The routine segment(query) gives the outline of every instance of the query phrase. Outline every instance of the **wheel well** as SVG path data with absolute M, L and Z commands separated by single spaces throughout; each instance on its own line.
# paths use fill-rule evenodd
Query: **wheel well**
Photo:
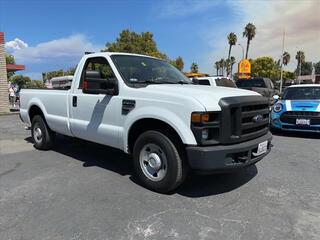
M 173 141 L 181 146 L 183 145 L 183 143 L 179 135 L 175 130 L 175 129 L 165 122 L 157 119 L 150 118 L 146 118 L 137 121 L 132 125 L 129 131 L 128 138 L 128 149 L 131 154 L 133 151 L 134 144 L 137 139 L 142 133 L 147 131 L 150 130 L 155 130 L 160 132 L 164 134 L 168 137 Z
M 42 111 L 38 106 L 34 105 L 29 109 L 29 118 L 32 123 L 32 121 L 33 117 L 37 115 L 39 115 L 43 117 L 44 119 L 44 115 Z

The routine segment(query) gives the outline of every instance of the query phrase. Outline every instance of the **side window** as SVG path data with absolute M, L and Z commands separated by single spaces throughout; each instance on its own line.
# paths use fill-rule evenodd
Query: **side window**
M 209 85 L 210 87 L 210 81 L 207 79 L 201 79 L 203 80 L 198 80 L 198 84 L 201 85 Z
M 79 85 L 79 89 L 82 89 L 83 87 L 83 82 L 85 78 L 85 75 L 86 71 L 96 71 L 99 75 L 101 79 L 114 79 L 116 78 L 114 73 L 112 70 L 110 65 L 107 60 L 103 57 L 95 57 L 93 58 L 88 58 L 86 62 L 81 75 L 81 79 Z

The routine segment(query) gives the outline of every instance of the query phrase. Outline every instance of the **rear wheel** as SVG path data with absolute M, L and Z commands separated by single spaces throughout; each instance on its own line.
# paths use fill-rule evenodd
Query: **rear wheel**
M 183 182 L 185 173 L 182 156 L 177 149 L 178 149 L 167 136 L 157 131 L 147 131 L 139 136 L 134 146 L 133 153 L 134 166 L 136 174 L 141 183 L 148 188 L 158 192 L 166 193 L 178 187 Z
M 31 132 L 34 143 L 34 147 L 40 150 L 47 150 L 51 149 L 55 135 L 55 134 L 48 126 L 42 116 L 38 115 L 37 115 L 32 118 Z

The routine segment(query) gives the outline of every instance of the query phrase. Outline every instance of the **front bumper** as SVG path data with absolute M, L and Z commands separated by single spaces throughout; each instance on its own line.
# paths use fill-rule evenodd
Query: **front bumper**
M 272 129 L 277 130 L 289 131 L 298 132 L 309 132 L 320 133 L 320 125 L 318 124 L 313 124 L 309 126 L 298 125 L 294 124 L 286 123 L 282 122 L 280 119 L 281 114 L 277 114 L 273 113 L 271 117 L 271 123 L 270 125 Z
M 267 155 L 271 149 L 271 145 L 272 135 L 269 131 L 268 133 L 258 138 L 237 144 L 227 145 L 210 146 L 206 147 L 198 146 L 190 146 L 186 147 L 187 156 L 191 169 L 198 171 L 207 172 L 225 172 L 234 170 L 248 166 L 253 164 L 259 161 Z M 263 141 L 268 141 L 268 147 L 267 152 L 261 155 L 254 157 L 252 153 L 256 151 L 259 143 L 265 142 Z

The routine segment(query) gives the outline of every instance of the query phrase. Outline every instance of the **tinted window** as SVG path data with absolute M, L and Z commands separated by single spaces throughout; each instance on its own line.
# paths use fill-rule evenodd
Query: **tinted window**
M 200 85 L 210 85 L 210 81 L 207 79 L 202 79 L 200 80 L 199 78 L 198 83 Z
M 283 95 L 283 99 L 286 100 L 294 100 L 313 99 L 320 99 L 320 87 L 294 87 L 290 88 L 287 88 L 284 93 Z
M 85 66 L 83 70 L 82 75 L 79 86 L 79 89 L 82 89 L 82 84 L 85 76 L 85 72 L 88 71 L 96 71 L 100 72 L 100 75 L 102 79 L 107 79 L 116 78 L 107 60 L 103 57 L 94 57 L 96 58 L 91 58 L 87 59 Z
M 217 86 L 228 87 L 236 88 L 237 87 L 235 83 L 230 79 L 224 78 L 219 78 L 215 80 L 216 82 L 216 84 Z
M 236 83 L 236 85 L 240 88 L 251 88 L 255 87 L 266 88 L 266 87 L 265 83 L 263 79 L 250 79 L 248 80 L 238 80 Z
M 186 83 L 190 84 L 193 82 L 185 76 L 177 69 L 167 62 L 159 59 L 141 56 L 125 55 L 112 55 L 112 58 L 117 68 L 125 82 L 131 85 L 141 83 L 145 84 L 178 83 Z

